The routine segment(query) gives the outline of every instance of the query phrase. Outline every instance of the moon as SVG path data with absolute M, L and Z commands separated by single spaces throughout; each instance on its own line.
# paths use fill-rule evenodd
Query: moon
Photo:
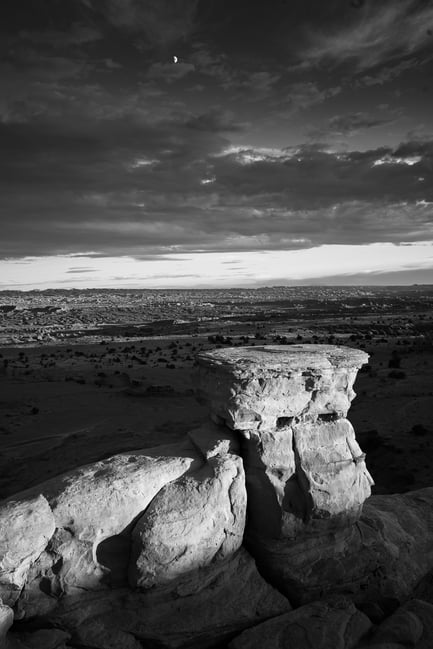
M 178 58 L 177 56 L 173 56 L 173 62 L 176 63 L 178 62 Z

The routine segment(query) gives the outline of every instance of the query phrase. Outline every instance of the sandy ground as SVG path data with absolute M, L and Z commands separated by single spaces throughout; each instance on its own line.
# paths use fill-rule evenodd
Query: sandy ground
M 206 410 L 196 402 L 193 390 L 195 353 L 214 346 L 204 336 L 178 339 L 147 339 L 131 342 L 68 346 L 64 345 L 0 349 L 0 499 L 78 465 L 93 461 L 121 451 L 155 446 L 183 438 L 185 433 L 201 423 L 207 416 Z M 373 341 L 365 350 L 371 354 L 369 368 L 359 374 L 355 387 L 357 394 L 349 414 L 361 445 L 367 452 L 367 463 L 376 481 L 376 492 L 396 492 L 431 485 L 433 478 L 433 351 L 411 345 L 404 347 L 391 340 L 384 345 Z M 393 350 L 398 351 L 401 377 L 393 379 L 388 366 Z
M 170 347 L 171 341 L 146 341 L 138 346 L 119 344 L 65 347 L 47 347 L 0 350 L 7 365 L 0 377 L 0 498 L 8 495 L 75 466 L 130 449 L 155 446 L 180 439 L 206 417 L 206 411 L 196 402 L 193 392 L 193 354 L 200 349 L 186 339 L 178 345 L 176 355 Z

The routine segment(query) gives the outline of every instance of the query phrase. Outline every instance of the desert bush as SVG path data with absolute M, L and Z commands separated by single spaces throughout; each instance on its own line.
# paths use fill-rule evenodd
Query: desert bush
M 388 367 L 391 368 L 396 368 L 396 369 L 400 368 L 401 364 L 401 358 L 397 351 L 395 349 L 392 353 L 392 356 L 388 363 Z
M 406 374 L 404 371 L 400 370 L 392 370 L 392 371 L 388 373 L 388 377 L 391 378 L 398 379 L 402 379 L 406 378 Z
M 428 434 L 428 430 L 421 424 L 415 424 L 412 428 L 410 432 L 412 434 L 416 436 L 424 436 Z

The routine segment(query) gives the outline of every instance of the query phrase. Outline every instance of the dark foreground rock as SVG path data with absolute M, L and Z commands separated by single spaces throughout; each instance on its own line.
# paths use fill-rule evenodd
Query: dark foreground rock
M 367 616 L 355 608 L 352 602 L 340 598 L 332 600 L 316 602 L 305 605 L 291 612 L 272 619 L 244 632 L 228 645 L 232 649 L 353 649 L 372 626 Z
M 399 608 L 396 612 L 386 619 L 370 636 L 367 640 L 359 645 L 359 649 L 383 649 L 387 648 L 398 649 L 405 649 L 409 647 L 412 649 L 431 649 L 433 646 L 433 605 L 418 599 L 412 599 Z
M 133 639 L 137 639 L 141 642 L 156 642 L 160 646 L 175 648 L 184 646 L 205 647 L 212 646 L 234 635 L 240 630 L 291 609 L 287 600 L 267 584 L 259 574 L 252 558 L 242 549 L 228 560 L 203 569 L 180 580 L 169 589 L 151 589 L 139 592 L 128 589 L 121 589 L 99 593 L 89 593 L 77 598 L 66 598 L 48 618 L 50 622 L 70 631 L 74 642 L 81 645 L 103 649 L 109 649 L 113 647 L 134 646 Z M 117 645 L 112 644 L 115 637 Z
M 289 544 L 285 540 L 271 539 L 254 539 L 254 555 L 263 574 L 296 604 L 308 602 L 333 593 L 345 594 L 357 603 L 379 601 L 385 598 L 394 598 L 401 602 L 408 598 L 418 583 L 433 567 L 433 487 L 400 495 L 373 496 L 365 503 L 363 512 L 359 521 L 345 529 Z

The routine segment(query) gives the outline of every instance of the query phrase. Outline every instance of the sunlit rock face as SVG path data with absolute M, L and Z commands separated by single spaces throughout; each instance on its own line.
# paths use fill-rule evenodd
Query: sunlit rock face
M 23 621 L 34 620 L 37 627 L 59 628 L 78 645 L 110 649 L 114 646 L 137 648 L 142 646 L 137 639 L 163 646 L 180 647 L 191 644 L 203 647 L 263 620 L 290 610 L 289 602 L 260 576 L 253 559 L 242 546 L 245 527 L 247 493 L 239 441 L 232 431 L 209 422 L 190 432 L 184 442 L 120 454 L 73 470 L 0 502 L 0 642 L 15 618 Z M 51 647 L 46 637 L 40 646 Z
M 258 346 L 222 349 L 198 355 L 199 369 L 198 393 L 209 405 L 212 415 L 224 421 L 227 426 L 234 430 L 269 430 L 284 425 L 284 419 L 294 417 L 304 419 L 308 416 L 316 419 L 318 415 L 346 416 L 354 395 L 352 388 L 358 369 L 367 362 L 368 356 L 365 352 L 347 347 L 308 344 L 284 346 Z
M 0 509 L 0 597 L 4 604 L 13 605 L 18 598 L 25 582 L 30 568 L 40 555 L 55 531 L 55 523 L 52 511 L 45 497 L 39 494 L 24 499 L 12 498 L 5 502 Z
M 5 520 L 0 532 L 0 542 L 2 569 L 0 576 L 0 593 L 5 603 L 14 603 L 19 596 L 17 604 L 23 611 L 32 610 L 32 614 L 38 614 L 55 605 L 56 599 L 77 589 L 99 590 L 126 580 L 130 543 L 129 536 L 131 527 L 161 489 L 169 482 L 202 465 L 204 461 L 190 442 L 183 444 L 123 454 L 81 467 L 11 497 L 0 506 L 0 518 Z
M 181 478 L 168 484 L 159 492 L 133 529 L 129 576 L 131 586 L 146 587 L 167 583 L 185 574 L 232 555 L 242 544 L 245 524 L 246 496 L 244 473 L 241 459 L 235 455 L 211 458 L 198 472 L 188 473 Z
M 209 405 L 213 420 L 240 433 L 248 490 L 248 534 L 261 537 L 293 539 L 345 526 L 359 518 L 363 502 L 370 495 L 372 479 L 366 468 L 363 454 L 356 441 L 353 427 L 345 417 L 354 396 L 353 385 L 358 370 L 368 359 L 368 354 L 355 349 L 323 345 L 294 345 L 251 347 L 217 350 L 199 355 L 199 397 Z

